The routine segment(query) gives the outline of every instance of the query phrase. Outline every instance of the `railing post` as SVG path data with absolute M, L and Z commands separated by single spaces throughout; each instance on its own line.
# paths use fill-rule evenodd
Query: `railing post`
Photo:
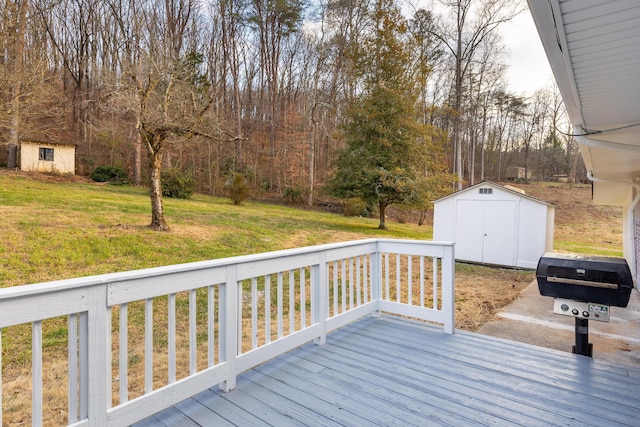
M 442 307 L 444 318 L 444 333 L 453 334 L 455 327 L 455 322 L 454 315 L 455 311 L 454 296 L 455 295 L 454 288 L 455 263 L 454 252 L 454 245 L 444 246 L 444 255 L 442 259 L 442 268 L 441 266 L 442 276 L 441 286 L 442 288 Z
M 312 320 L 313 324 L 321 324 L 321 335 L 314 340 L 315 344 L 321 345 L 325 344 L 327 331 L 326 322 L 328 315 L 328 275 L 326 257 L 326 253 L 321 254 L 319 264 L 311 267 L 311 275 L 310 279 L 311 283 L 312 313 Z
M 227 379 L 220 384 L 220 389 L 225 392 L 233 390 L 236 386 L 236 361 L 238 353 L 238 346 L 241 341 L 239 337 L 241 330 L 242 314 L 239 308 L 239 294 L 237 278 L 237 265 L 231 265 L 226 268 L 226 281 L 224 285 L 224 302 L 219 307 L 224 311 L 222 318 L 224 321 L 223 329 L 224 335 L 219 342 L 223 347 L 222 351 L 227 365 Z
M 382 278 L 381 253 L 378 242 L 376 246 L 376 251 L 371 254 L 371 289 L 372 299 L 375 301 L 380 301 L 382 298 Z M 376 309 L 374 313 L 374 317 L 380 317 L 380 310 Z
M 88 358 L 79 362 L 88 365 L 88 386 L 85 390 L 88 394 L 88 416 L 91 426 L 107 426 L 107 411 L 111 404 L 111 321 L 110 310 L 107 306 L 107 285 L 87 287 L 88 309 L 87 316 L 88 340 Z

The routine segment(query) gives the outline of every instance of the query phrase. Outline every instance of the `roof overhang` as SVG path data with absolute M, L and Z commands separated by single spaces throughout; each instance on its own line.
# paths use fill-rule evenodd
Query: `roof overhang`
M 573 127 L 589 176 L 594 180 L 594 201 L 598 203 L 623 204 L 628 195 L 629 186 L 640 183 L 640 3 L 636 0 L 605 1 L 601 0 L 528 0 L 529 6 Z

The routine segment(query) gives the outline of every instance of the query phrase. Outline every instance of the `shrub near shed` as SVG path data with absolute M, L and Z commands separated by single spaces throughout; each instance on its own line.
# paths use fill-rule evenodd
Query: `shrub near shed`
M 98 166 L 92 173 L 90 177 L 93 181 L 98 182 L 107 182 L 111 184 L 118 185 L 127 185 L 130 183 L 127 174 L 121 167 L 115 166 Z
M 195 181 L 191 175 L 174 168 L 161 172 L 162 195 L 166 197 L 188 199 L 193 193 L 195 189 Z

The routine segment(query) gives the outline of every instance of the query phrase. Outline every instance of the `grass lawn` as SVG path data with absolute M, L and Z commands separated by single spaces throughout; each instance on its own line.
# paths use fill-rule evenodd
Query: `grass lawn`
M 264 252 L 296 247 L 371 237 L 431 239 L 431 227 L 391 223 L 388 230 L 377 230 L 378 219 L 350 218 L 330 213 L 250 202 L 235 207 L 228 199 L 197 195 L 188 200 L 165 198 L 165 213 L 171 232 L 155 232 L 146 227 L 150 222 L 150 203 L 147 189 L 127 186 L 122 187 L 82 182 L 43 182 L 27 176 L 3 171 L 0 175 L 0 232 L 3 237 L 0 241 L 0 286 L 5 287 L 53 280 Z
M 348 218 L 338 214 L 251 202 L 236 207 L 228 199 L 196 194 L 189 200 L 165 198 L 165 214 L 172 231 L 165 233 L 155 232 L 146 227 L 150 222 L 150 202 L 146 188 L 97 184 L 77 179 L 67 179 L 46 175 L 29 175 L 1 170 L 0 178 L 0 287 L 4 287 L 59 279 L 212 259 L 333 242 L 375 237 L 418 239 L 432 239 L 432 227 L 388 221 L 389 230 L 377 230 L 377 218 Z M 555 249 L 565 252 L 622 256 L 620 207 L 594 206 L 590 200 L 590 187 L 545 184 L 522 185 L 527 193 L 556 205 Z

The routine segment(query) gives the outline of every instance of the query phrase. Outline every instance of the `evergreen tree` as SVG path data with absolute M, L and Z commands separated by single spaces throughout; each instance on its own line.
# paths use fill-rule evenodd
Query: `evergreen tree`
M 377 0 L 372 13 L 373 30 L 369 38 L 363 43 L 358 64 L 364 86 L 362 93 L 356 98 L 347 111 L 344 132 L 346 147 L 338 153 L 335 165 L 338 170 L 329 185 L 330 192 L 335 196 L 344 198 L 359 197 L 373 207 L 377 205 L 380 218 L 379 229 L 386 229 L 385 216 L 386 209 L 390 204 L 411 203 L 416 197 L 420 177 L 424 175 L 425 157 L 424 142 L 428 139 L 427 128 L 419 123 L 416 110 L 416 97 L 410 68 L 409 51 L 406 46 L 407 36 L 407 23 L 392 0 Z

